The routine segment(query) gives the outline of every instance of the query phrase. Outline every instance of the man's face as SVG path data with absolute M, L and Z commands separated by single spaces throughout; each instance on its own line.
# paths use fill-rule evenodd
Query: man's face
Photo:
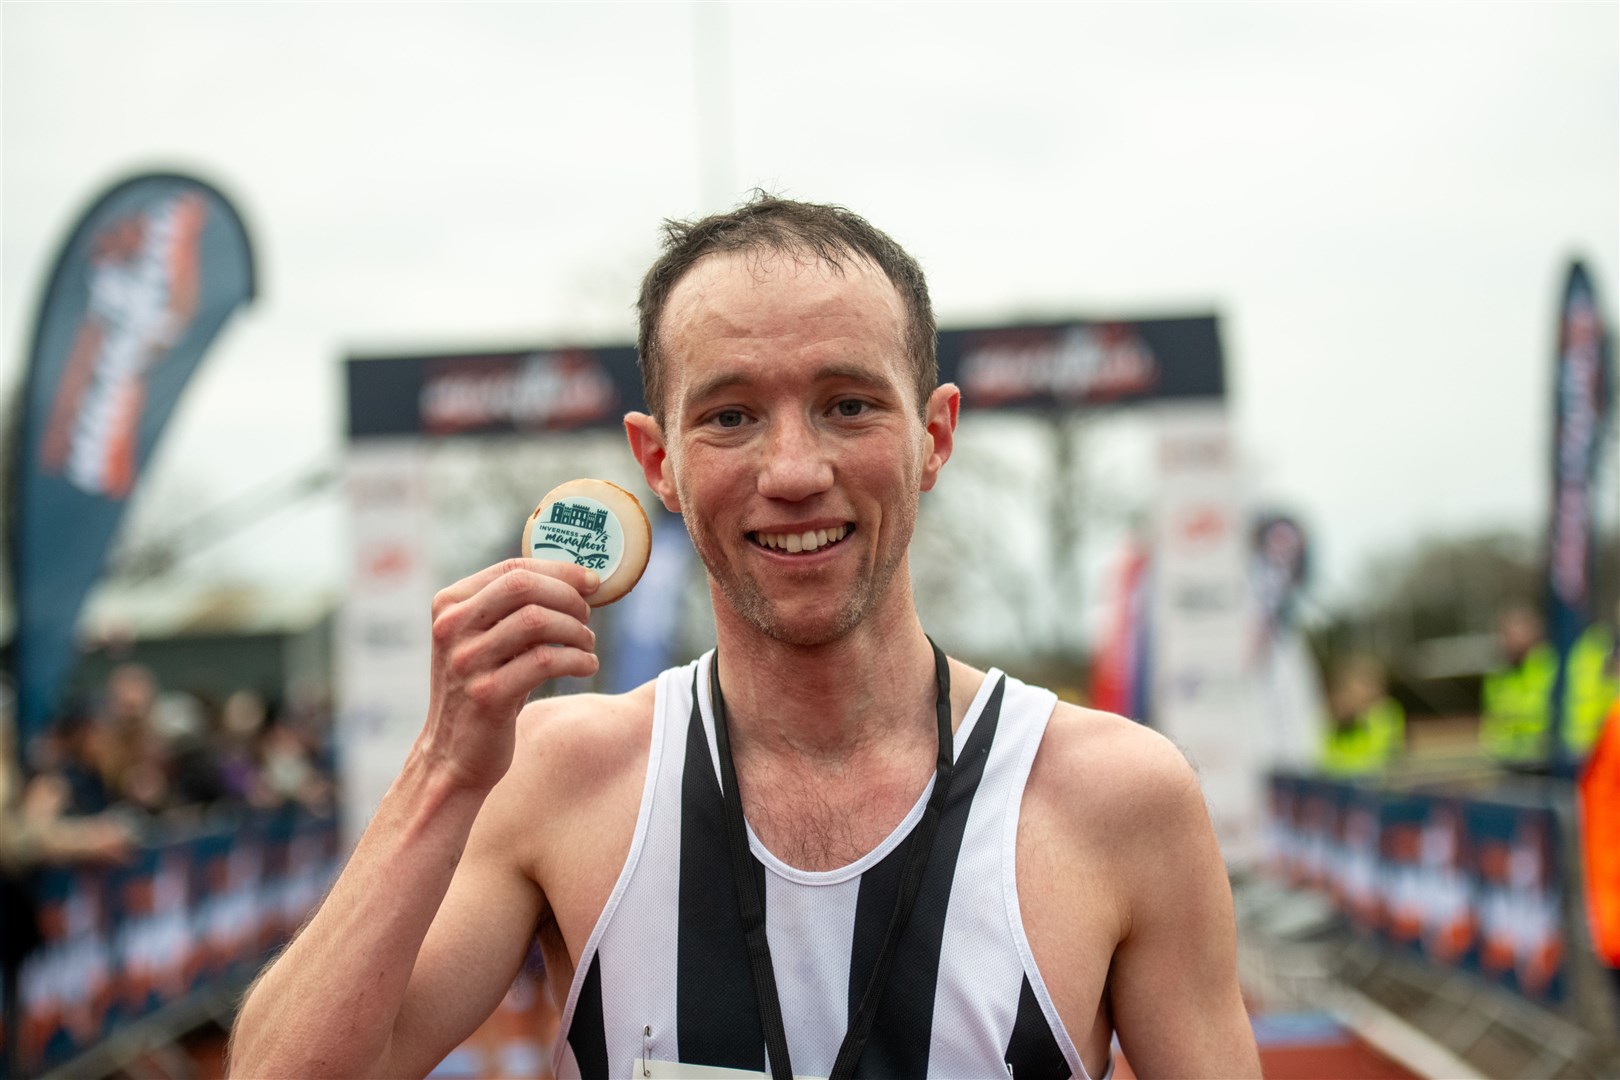
M 661 323 L 667 393 L 659 462 L 637 453 L 666 506 L 681 513 L 721 601 L 760 633 L 791 644 L 818 645 L 846 635 L 883 603 L 909 602 L 906 555 L 921 491 L 931 488 L 951 445 L 943 414 L 954 427 L 956 390 L 943 387 L 929 399 L 931 422 L 921 419 L 904 344 L 905 312 L 897 291 L 880 271 L 852 257 L 841 274 L 821 262 L 776 253 L 711 256 L 696 265 L 672 292 Z
M 1536 615 L 1526 610 L 1516 609 L 1508 612 L 1500 618 L 1498 626 L 1498 639 L 1503 652 L 1514 662 L 1520 661 L 1542 638 L 1542 629 L 1540 621 Z

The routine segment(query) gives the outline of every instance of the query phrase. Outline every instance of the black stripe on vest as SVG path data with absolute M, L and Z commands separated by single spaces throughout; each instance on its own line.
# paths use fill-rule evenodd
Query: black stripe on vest
M 607 1080 L 609 1073 L 601 986 L 600 957 L 599 953 L 592 957 L 576 1003 L 567 1038 L 577 1063 L 582 1080 Z
M 1022 984 L 1016 1018 L 1004 1059 L 1013 1080 L 1047 1080 L 1051 1078 L 1069 1078 L 1072 1073 L 1036 997 L 1027 973 Z
M 699 706 L 698 685 L 695 677 L 682 781 L 679 904 L 677 954 L 677 1044 L 681 1063 L 763 1071 L 766 1063 L 764 1039 L 730 862 L 724 807 Z M 750 858 L 760 881 L 760 896 L 765 896 L 764 865 Z
M 973 798 L 983 774 L 999 718 L 1006 679 L 999 679 L 957 761 L 945 809 L 906 934 L 901 941 L 889 985 L 882 998 L 873 1029 L 855 1072 L 859 1077 L 915 1077 L 926 1075 L 942 943 L 953 878 Z M 886 931 L 908 840 L 862 877 L 851 961 L 851 1001 L 856 1001 L 871 973 L 878 945 Z M 868 889 L 881 893 L 868 899 Z

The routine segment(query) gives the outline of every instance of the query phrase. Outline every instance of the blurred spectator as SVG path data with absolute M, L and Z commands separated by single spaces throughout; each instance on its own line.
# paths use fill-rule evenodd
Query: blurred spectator
M 119 861 L 128 856 L 134 840 L 128 825 L 109 814 L 71 815 L 71 788 L 57 773 L 42 774 L 26 782 L 20 769 L 9 689 L 0 685 L 0 870 L 15 877 L 43 864 L 90 860 Z
M 133 662 L 114 668 L 95 707 L 71 706 L 49 732 L 30 746 L 34 770 L 53 793 L 58 816 L 92 815 L 110 809 L 154 817 L 185 816 L 218 805 L 269 809 L 292 803 L 317 811 L 329 810 L 335 799 L 329 706 L 322 694 L 302 690 L 285 709 L 272 710 L 258 693 L 245 689 L 233 692 L 217 710 L 195 694 L 163 689 L 149 670 Z
M 227 698 L 222 710 L 218 761 L 221 780 L 230 798 L 257 807 L 267 807 L 275 804 L 275 794 L 262 777 L 260 743 L 267 716 L 267 708 L 263 698 L 250 690 L 238 690 Z
M 115 668 L 109 676 L 101 712 L 101 721 L 106 727 L 106 746 L 101 762 L 103 779 L 114 800 L 153 813 L 163 810 L 168 802 L 167 759 L 163 743 L 152 723 L 152 711 L 156 703 L 158 686 L 150 671 L 141 665 L 130 663 Z
M 308 725 L 308 718 L 289 712 L 281 716 L 265 730 L 261 743 L 262 777 L 277 802 L 296 802 L 308 809 L 318 811 L 329 808 L 333 797 L 333 786 L 327 775 L 318 767 L 315 734 Z
M 11 690 L 0 682 L 0 909 L 5 911 L 4 943 L 0 960 L 13 969 L 38 942 L 37 912 L 30 885 L 32 871 L 43 865 L 76 862 L 121 862 L 127 860 L 134 848 L 135 838 L 127 824 L 109 813 L 78 817 L 67 814 L 71 799 L 70 785 L 57 774 L 45 774 L 25 783 L 19 764 Z
M 109 754 L 105 728 L 89 708 L 79 704 L 69 708 L 53 728 L 33 744 L 32 760 L 36 774 L 58 776 L 67 789 L 66 814 L 76 816 L 94 815 L 109 809 L 114 801 L 104 777 L 103 763 Z
M 1548 707 L 1558 663 L 1552 647 L 1545 640 L 1542 620 L 1531 608 L 1521 606 L 1508 609 L 1498 619 L 1497 636 L 1502 665 L 1483 679 L 1480 742 L 1487 755 L 1509 766 L 1529 766 L 1545 761 L 1547 747 Z
M 1405 749 L 1405 715 L 1401 705 L 1388 696 L 1386 675 L 1381 665 L 1369 657 L 1355 657 L 1341 664 L 1332 677 L 1328 698 L 1330 716 L 1321 755 L 1321 768 L 1331 775 L 1343 777 L 1372 775 L 1383 771 Z
M 219 764 L 215 732 L 202 702 L 192 695 L 178 692 L 164 692 L 155 699 L 152 711 L 152 729 L 158 741 L 165 772 L 164 809 L 203 807 L 225 800 L 229 794 Z
M 1611 707 L 1620 695 L 1620 647 L 1613 628 L 1602 622 L 1594 622 L 1579 638 L 1570 653 L 1566 677 L 1568 685 L 1566 723 L 1566 742 L 1572 761 L 1583 762 L 1592 752 Z
M 1558 670 L 1558 656 L 1544 637 L 1542 622 L 1533 611 L 1521 607 L 1505 612 L 1498 624 L 1498 639 L 1505 665 L 1485 678 L 1482 689 L 1481 744 L 1488 754 L 1503 764 L 1522 768 L 1546 763 L 1549 749 L 1550 704 Z M 1620 675 L 1617 671 L 1615 634 L 1610 626 L 1602 621 L 1591 624 L 1570 649 L 1565 674 L 1563 748 L 1572 762 L 1584 761 L 1596 742 L 1609 707 L 1620 692 Z

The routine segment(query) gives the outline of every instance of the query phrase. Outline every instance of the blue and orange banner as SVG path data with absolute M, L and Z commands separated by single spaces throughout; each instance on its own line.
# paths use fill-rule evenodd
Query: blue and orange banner
M 336 819 L 295 808 L 213 818 L 207 825 L 140 847 L 124 865 L 49 866 L 38 873 L 34 884 L 42 941 L 22 963 L 18 981 L 21 1045 L 10 1049 L 23 1077 L 72 1066 L 73 1059 L 103 1042 L 110 1033 L 168 1008 L 183 1008 L 188 997 L 211 997 L 244 985 L 279 945 L 284 944 L 323 896 L 340 869 L 342 856 Z
M 1328 894 L 1347 923 L 1360 934 L 1444 967 L 1467 971 L 1544 1006 L 1560 1008 L 1569 996 L 1569 936 L 1561 914 L 1564 903 L 1562 832 L 1556 810 L 1549 806 L 1447 795 L 1391 792 L 1309 776 L 1278 773 L 1269 778 L 1272 866 L 1290 881 Z
M 132 491 L 187 381 L 228 317 L 255 295 L 254 269 L 247 234 L 237 213 L 216 189 L 191 177 L 150 173 L 119 183 L 95 201 L 73 230 L 57 260 L 37 318 L 21 404 L 11 496 L 18 716 L 24 739 L 47 723 L 76 655 L 74 627 L 85 598 L 103 572 L 106 554 Z

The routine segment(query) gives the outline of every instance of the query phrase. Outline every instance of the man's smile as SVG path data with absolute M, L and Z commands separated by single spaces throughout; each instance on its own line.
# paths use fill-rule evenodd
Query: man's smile
M 854 529 L 853 524 L 845 523 L 828 528 L 810 529 L 799 531 L 752 531 L 746 534 L 750 541 L 759 546 L 775 551 L 780 551 L 792 554 L 810 553 L 840 542 Z

